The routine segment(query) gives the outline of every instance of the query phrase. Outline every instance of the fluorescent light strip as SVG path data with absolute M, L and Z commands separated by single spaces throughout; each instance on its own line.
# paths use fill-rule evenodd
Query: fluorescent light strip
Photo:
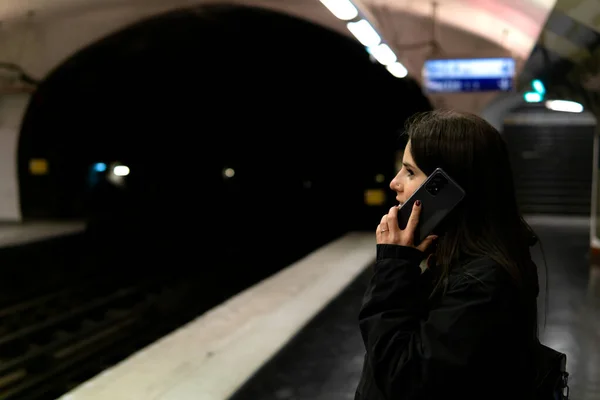
M 351 1 L 347 0 L 320 0 L 323 5 L 337 18 L 344 21 L 348 21 L 358 17 L 358 11 Z

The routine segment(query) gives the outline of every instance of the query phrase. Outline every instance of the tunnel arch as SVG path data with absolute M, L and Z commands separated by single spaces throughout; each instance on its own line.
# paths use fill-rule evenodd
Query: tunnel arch
M 364 189 L 387 184 L 373 181 L 376 174 L 392 176 L 399 129 L 410 114 L 432 108 L 414 80 L 393 78 L 381 65 L 373 62 L 360 44 L 340 34 L 295 17 L 252 7 L 223 5 L 173 12 L 138 23 L 110 36 L 77 53 L 49 75 L 33 95 L 23 123 L 19 145 L 19 175 L 23 218 L 84 218 L 109 228 L 118 225 L 120 232 L 135 232 L 135 238 L 183 240 L 189 226 L 200 226 L 208 232 L 225 232 L 230 224 L 239 224 L 249 230 L 259 229 L 255 237 L 270 233 L 266 220 L 293 210 L 294 237 L 319 228 L 326 219 L 329 237 L 349 229 L 369 226 L 382 209 L 364 206 Z M 111 188 L 109 197 L 91 196 L 88 178 L 91 164 L 98 162 L 124 162 L 132 169 L 125 188 Z M 50 174 L 34 177 L 27 172 L 30 158 L 47 158 Z M 228 166 L 236 170 L 234 179 L 224 179 L 221 171 Z

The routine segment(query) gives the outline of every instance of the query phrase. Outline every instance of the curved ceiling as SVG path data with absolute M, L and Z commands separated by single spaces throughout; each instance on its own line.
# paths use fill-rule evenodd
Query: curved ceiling
M 557 0 L 435 0 L 436 6 L 436 19 L 441 24 L 453 27 L 496 44 L 506 49 L 515 56 L 521 58 L 527 58 L 549 13 Z M 433 12 L 433 1 L 421 0 L 361 0 L 365 6 L 369 7 L 378 20 L 385 19 L 387 13 L 389 22 L 387 30 L 393 30 L 386 33 L 393 38 L 391 43 L 402 42 L 397 36 L 402 34 L 401 24 L 394 20 L 394 15 L 398 13 L 406 13 L 424 17 L 431 17 Z
M 108 35 L 147 18 L 184 8 L 191 8 L 208 4 L 227 3 L 261 7 L 287 13 L 349 35 L 342 21 L 337 19 L 317 0 L 231 0 L 227 1 L 217 0 L 29 0 L 1 0 L 0 5 L 0 62 L 7 62 L 17 64 L 35 78 L 42 79 L 53 69 L 79 50 Z
M 13 62 L 20 65 L 35 77 L 42 78 L 50 71 L 78 50 L 111 33 L 147 17 L 184 7 L 191 7 L 209 3 L 226 3 L 252 5 L 282 11 L 328 27 L 349 36 L 344 22 L 337 19 L 317 0 L 52 0 L 1 0 L 0 8 L 0 62 Z M 549 13 L 557 0 L 436 0 L 436 36 L 441 51 L 438 55 L 446 57 L 511 55 L 523 61 L 527 58 Z M 378 30 L 413 76 L 418 79 L 424 59 L 432 56 L 430 46 L 410 47 L 404 46 L 430 41 L 432 37 L 431 23 L 432 3 L 426 0 L 353 0 L 356 5 Z

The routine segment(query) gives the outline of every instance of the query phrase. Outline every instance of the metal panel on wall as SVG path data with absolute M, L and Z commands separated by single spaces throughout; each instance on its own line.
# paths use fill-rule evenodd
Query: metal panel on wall
M 566 114 L 543 114 L 543 118 L 521 118 L 509 117 L 505 122 L 503 134 L 508 146 L 514 174 L 517 198 L 521 211 L 525 214 L 551 214 L 590 215 L 591 209 L 592 172 L 593 168 L 593 145 L 595 126 L 588 123 L 569 121 Z

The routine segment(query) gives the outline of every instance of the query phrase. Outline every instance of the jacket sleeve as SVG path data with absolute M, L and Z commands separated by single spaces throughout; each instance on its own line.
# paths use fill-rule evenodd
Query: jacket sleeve
M 421 311 L 424 301 L 419 283 L 420 272 L 419 263 L 424 254 L 413 248 L 391 245 L 378 245 L 374 272 L 364 297 L 363 304 L 359 316 L 359 325 L 367 353 L 368 362 L 365 367 L 371 369 L 370 373 L 376 386 L 385 399 L 396 399 L 425 398 L 434 391 L 442 391 L 456 382 L 480 348 L 486 335 L 495 323 L 491 318 L 499 315 L 493 300 L 494 294 L 484 279 L 467 276 L 450 286 L 439 302 L 424 316 Z M 494 270 L 486 267 L 482 270 Z

